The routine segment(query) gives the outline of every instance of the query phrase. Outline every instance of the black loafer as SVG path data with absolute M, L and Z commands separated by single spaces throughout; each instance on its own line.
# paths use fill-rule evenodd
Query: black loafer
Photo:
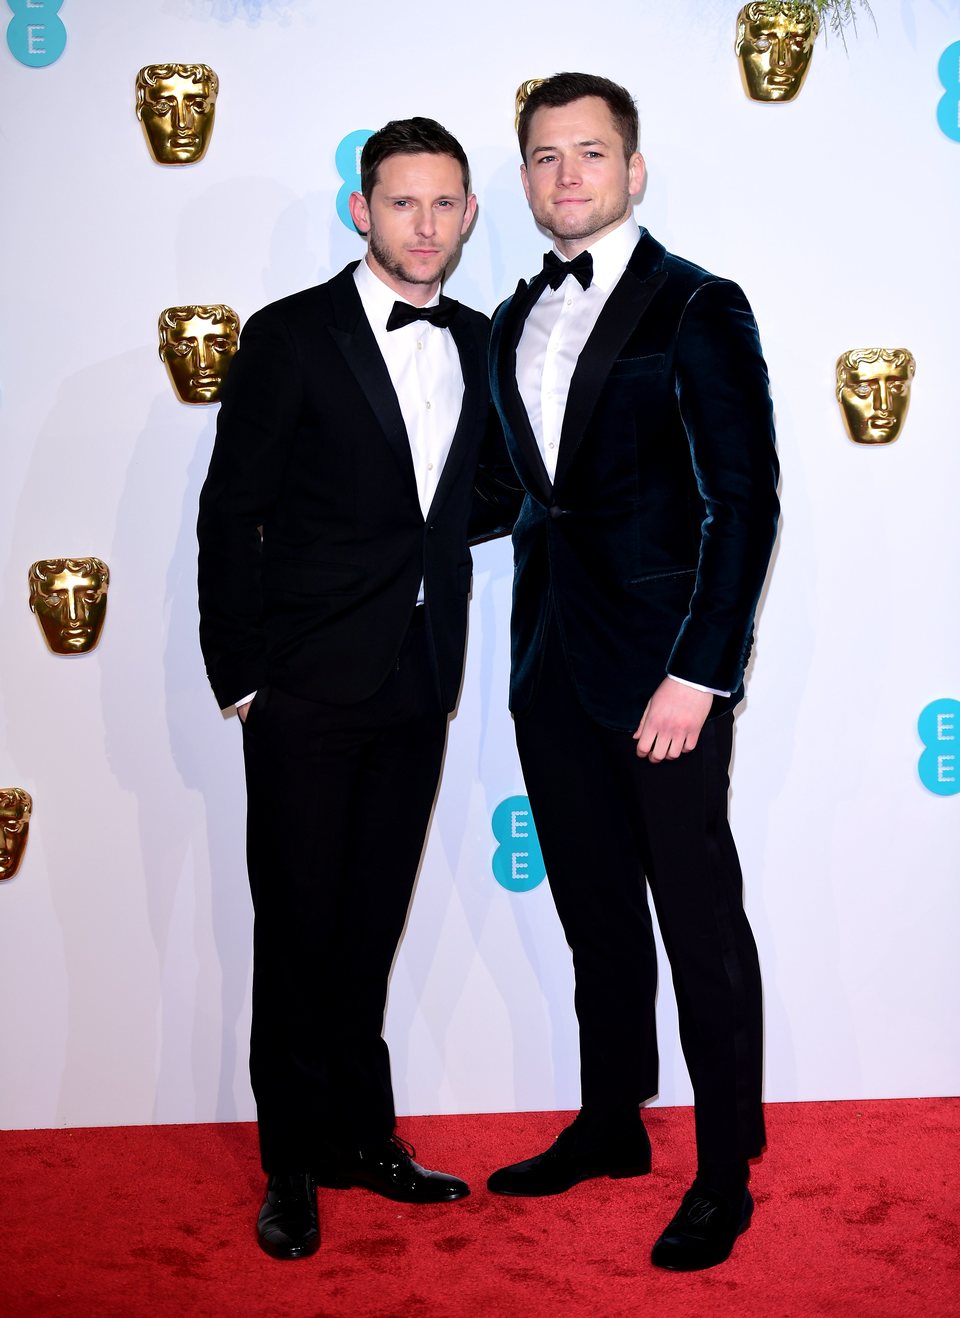
M 339 1188 L 363 1187 L 397 1202 L 431 1204 L 455 1201 L 469 1195 L 469 1187 L 462 1179 L 440 1172 L 426 1169 L 414 1160 L 415 1150 L 404 1141 L 395 1136 L 375 1143 L 361 1146 L 352 1157 L 343 1158 L 319 1171 L 317 1183 L 326 1187 Z
M 748 1190 L 744 1189 L 742 1200 L 733 1201 L 708 1187 L 695 1183 L 686 1194 L 677 1213 L 654 1245 L 651 1257 L 653 1264 L 662 1268 L 679 1271 L 695 1271 L 715 1266 L 728 1258 L 739 1235 L 749 1228 L 753 1210 L 753 1199 Z
M 651 1149 L 646 1130 L 639 1119 L 626 1130 L 620 1129 L 614 1135 L 606 1131 L 594 1120 L 588 1124 L 580 1114 L 543 1154 L 497 1170 L 489 1178 L 487 1184 L 490 1192 L 506 1195 L 538 1197 L 562 1193 L 584 1180 L 603 1176 L 615 1179 L 627 1178 L 648 1174 L 651 1168 Z
M 320 1243 L 316 1195 L 316 1181 L 309 1172 L 274 1174 L 269 1175 L 265 1198 L 258 1217 L 257 1232 L 260 1247 L 274 1258 L 293 1259 L 306 1257 L 316 1252 Z

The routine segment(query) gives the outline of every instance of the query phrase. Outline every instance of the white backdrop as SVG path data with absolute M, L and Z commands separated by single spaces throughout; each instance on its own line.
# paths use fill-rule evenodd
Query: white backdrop
M 167 305 L 227 301 L 245 318 L 265 302 L 326 278 L 364 249 L 336 216 L 335 147 L 347 133 L 417 112 L 439 118 L 466 144 L 481 212 L 448 291 L 488 312 L 538 262 L 545 244 L 525 210 L 512 127 L 514 90 L 522 79 L 572 67 L 606 73 L 636 92 L 650 180 L 637 217 L 668 247 L 742 283 L 755 307 L 770 364 L 783 466 L 783 524 L 736 742 L 732 812 L 765 979 L 769 1100 L 956 1093 L 960 1079 L 957 936 L 960 796 L 934 796 L 919 781 L 917 715 L 933 699 L 960 695 L 957 523 L 960 459 L 956 396 L 960 147 L 936 126 L 938 57 L 960 34 L 957 0 L 877 0 L 849 49 L 818 43 L 808 81 L 795 104 L 763 107 L 744 97 L 732 48 L 737 1 L 638 6 L 634 0 L 555 0 L 552 9 L 488 0 L 481 13 L 448 7 L 424 16 L 383 0 L 359 8 L 313 0 L 102 0 L 95 6 L 64 0 L 67 49 L 55 65 L 29 70 L 0 48 L 6 312 L 0 325 L 3 510 L 0 528 L 0 784 L 27 787 L 36 805 L 22 872 L 0 887 L 0 1124 L 16 1127 L 250 1118 L 253 1110 L 246 1073 L 251 925 L 242 846 L 244 808 L 238 725 L 222 719 L 207 686 L 196 637 L 194 513 L 214 434 L 216 409 L 179 404 L 156 354 L 156 315 Z M 546 886 L 510 894 L 491 875 L 493 807 L 523 788 L 505 707 L 511 550 L 504 542 L 477 550 L 467 674 L 416 900 L 393 978 L 387 1026 L 402 1113 L 574 1107 L 579 1100 L 571 967 Z M 207 159 L 190 168 L 154 165 L 133 110 L 137 68 L 167 60 L 208 62 L 221 77 L 216 126 Z M 95 653 L 66 659 L 49 655 L 27 605 L 26 570 L 34 559 L 97 554 L 112 568 L 107 627 Z M 903 438 L 888 448 L 858 448 L 845 439 L 833 390 L 834 361 L 846 347 L 908 346 L 919 363 Z M 662 977 L 662 1103 L 689 1102 L 668 975 Z

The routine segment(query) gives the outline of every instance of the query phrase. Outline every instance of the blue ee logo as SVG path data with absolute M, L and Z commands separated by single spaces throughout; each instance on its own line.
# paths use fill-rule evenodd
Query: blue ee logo
M 546 872 L 529 802 L 527 796 L 512 796 L 501 802 L 492 813 L 492 830 L 499 845 L 493 856 L 492 865 L 494 876 L 501 886 L 513 892 L 529 891 L 539 885 L 545 877 Z
M 926 788 L 935 794 L 946 796 L 960 793 L 960 700 L 945 698 L 929 703 L 922 712 L 918 721 L 919 734 L 926 748 L 919 759 L 918 768 L 921 781 Z
M 6 0 L 14 15 L 7 26 L 7 43 L 11 52 L 18 61 L 29 67 L 44 67 L 56 61 L 63 52 L 66 42 L 66 30 L 58 14 L 63 0 Z
M 952 140 L 960 142 L 960 40 L 949 45 L 942 54 L 938 64 L 938 75 L 941 83 L 946 90 L 937 107 L 937 120 L 942 131 Z
M 353 232 L 356 231 L 350 214 L 348 201 L 351 193 L 360 190 L 360 160 L 362 149 L 366 142 L 373 134 L 373 130 L 356 130 L 345 136 L 336 149 L 335 163 L 338 174 L 344 181 L 337 195 L 336 202 L 337 213 L 344 225 Z

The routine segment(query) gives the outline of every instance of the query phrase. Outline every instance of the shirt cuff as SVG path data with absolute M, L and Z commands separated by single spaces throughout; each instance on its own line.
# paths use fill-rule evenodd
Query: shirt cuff
M 237 708 L 252 701 L 257 694 L 255 690 L 253 693 L 235 702 Z
M 731 692 L 727 690 L 721 690 L 699 684 L 695 682 L 680 678 L 668 673 L 667 675 L 669 679 L 689 688 L 721 697 L 729 697 Z

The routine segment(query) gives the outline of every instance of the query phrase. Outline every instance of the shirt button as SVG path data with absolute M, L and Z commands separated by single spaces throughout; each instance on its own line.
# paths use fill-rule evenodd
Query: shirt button
M 434 468 L 434 464 L 432 463 L 428 463 L 427 466 L 427 470 L 431 472 Z
M 428 399 L 425 403 L 425 407 L 429 410 L 431 407 L 431 403 Z
M 548 446 L 550 449 L 554 449 L 556 446 L 554 442 L 550 442 L 549 441 Z
M 423 345 L 422 341 L 418 340 L 416 345 L 417 347 L 417 351 L 422 350 L 423 346 Z
M 565 306 L 570 308 L 573 304 L 572 298 L 567 298 L 565 301 Z

